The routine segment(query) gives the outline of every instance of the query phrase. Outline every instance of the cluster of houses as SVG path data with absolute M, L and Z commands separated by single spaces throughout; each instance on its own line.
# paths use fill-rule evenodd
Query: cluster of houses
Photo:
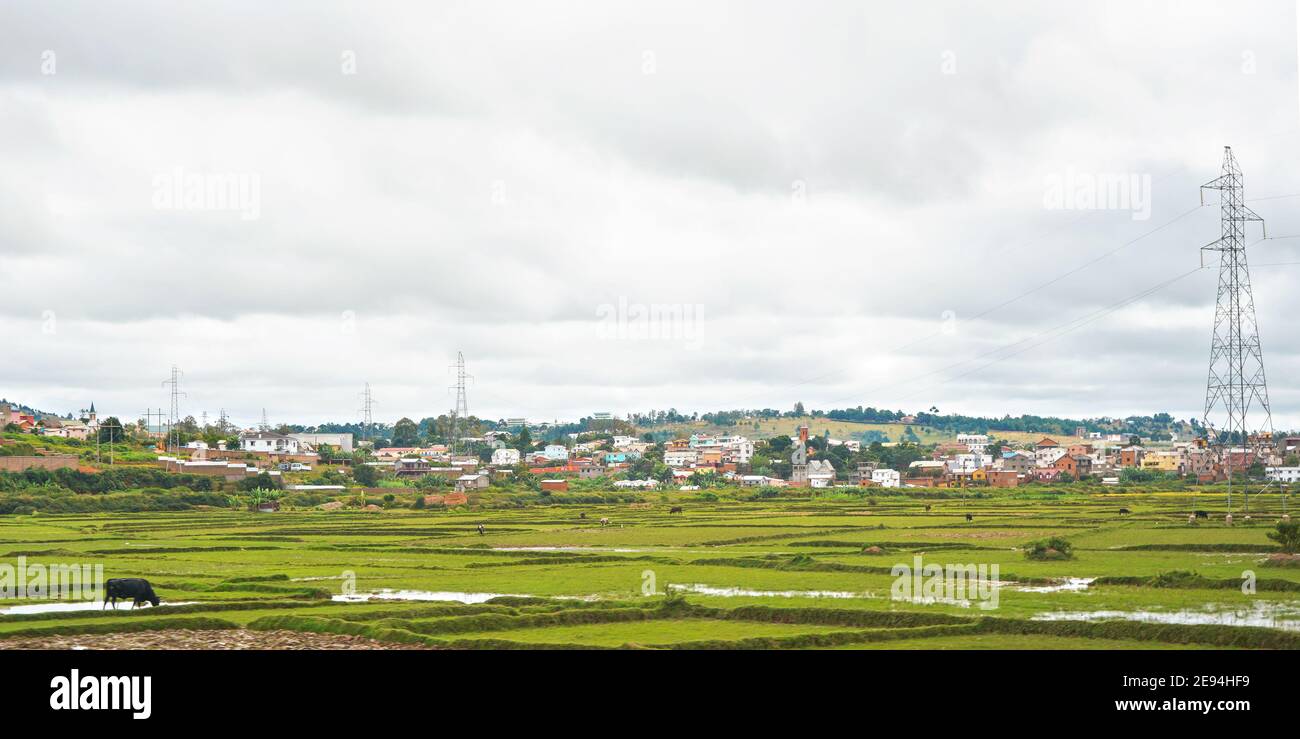
M 1024 448 L 1002 450 L 995 456 L 987 452 L 992 443 L 986 434 L 958 435 L 955 443 L 936 445 L 932 459 L 913 461 L 895 485 L 926 487 L 962 487 L 980 485 L 996 487 L 1014 487 L 1031 482 L 1046 483 L 1078 479 L 1084 476 L 1098 478 L 1105 484 L 1118 484 L 1125 468 L 1172 474 L 1181 477 L 1193 476 L 1202 483 L 1225 480 L 1229 470 L 1243 470 L 1257 464 L 1264 466 L 1267 477 L 1282 482 L 1300 480 L 1300 468 L 1283 466 L 1286 459 L 1295 455 L 1300 447 L 1300 437 L 1251 439 L 1250 447 L 1216 450 L 1207 447 L 1203 440 L 1180 442 L 1149 448 L 1131 443 L 1131 437 L 1116 437 L 1120 443 L 1108 444 L 1109 439 L 1081 437 L 1063 443 L 1047 436 Z
M 7 428 L 11 425 L 16 426 L 22 432 L 54 437 L 82 440 L 87 440 L 98 432 L 99 422 L 93 402 L 78 418 L 64 418 L 53 415 L 38 415 L 24 413 L 8 404 L 0 404 L 0 428 Z
M 748 466 L 755 453 L 755 442 L 741 435 L 699 433 L 664 444 L 663 461 L 672 471 L 672 484 L 688 490 L 695 475 L 714 475 L 742 487 L 779 486 L 823 488 L 841 485 L 887 487 L 1013 487 L 1089 477 L 1117 485 L 1125 469 L 1159 472 L 1210 482 L 1222 480 L 1229 471 L 1263 465 L 1267 479 L 1283 483 L 1300 483 L 1300 467 L 1294 464 L 1300 451 L 1300 436 L 1254 437 L 1246 447 L 1210 450 L 1201 439 L 1138 445 L 1130 435 L 1077 432 L 1065 442 L 1048 437 L 1015 448 L 993 443 L 987 434 L 959 434 L 953 442 L 937 444 L 929 458 L 913 461 L 904 469 L 893 469 L 872 463 L 857 463 L 852 470 L 837 472 L 831 462 L 813 459 L 806 426 L 801 426 L 792 438 L 790 479 L 750 473 Z M 542 490 L 566 491 L 570 478 L 621 477 L 613 485 L 623 489 L 653 489 L 661 483 L 654 479 L 634 479 L 623 473 L 654 446 L 634 436 L 615 435 L 611 438 L 582 441 L 573 433 L 568 444 L 553 443 L 526 453 L 506 445 L 507 433 L 492 431 L 465 441 L 492 449 L 489 463 L 477 456 L 457 454 L 448 446 L 388 447 L 375 451 L 367 464 L 389 470 L 398 477 L 445 476 L 459 492 L 485 488 L 522 465 L 541 479 Z M 311 469 L 325 447 L 345 454 L 353 452 L 355 442 L 351 433 L 278 433 L 263 429 L 240 433 L 238 449 L 227 449 L 224 441 L 211 450 L 203 440 L 188 443 L 185 456 L 175 452 L 158 458 L 158 464 L 169 471 L 220 476 L 228 479 Z M 93 402 L 78 418 L 26 414 L 8 404 L 0 404 L 0 426 L 48 436 L 85 440 L 96 434 L 100 424 Z M 827 439 L 827 444 L 860 452 L 860 442 Z
M 632 436 L 616 435 L 609 441 L 602 439 L 578 442 L 574 433 L 574 442 L 571 448 L 562 444 L 547 444 L 543 449 L 523 455 L 512 449 L 496 449 L 493 454 L 493 463 L 509 464 L 511 459 L 529 465 L 529 473 L 542 476 L 541 487 L 547 491 L 563 491 L 568 489 L 568 478 L 584 479 L 615 476 L 626 472 L 630 465 L 640 459 L 654 445 Z M 653 480 L 620 480 L 614 484 L 620 488 L 653 488 L 658 484 Z
M 505 446 L 499 435 L 490 432 L 472 441 L 492 447 L 490 461 L 485 465 L 476 457 L 455 455 L 444 445 L 413 448 L 387 448 L 375 451 L 373 465 L 390 465 L 398 476 L 446 475 L 455 480 L 458 490 L 488 486 L 493 479 L 504 476 L 519 465 L 525 465 L 530 474 L 540 477 L 540 488 L 546 491 L 566 491 L 571 479 L 625 476 L 631 466 L 655 445 L 634 436 L 615 435 L 611 438 L 581 441 L 576 433 L 568 445 L 555 443 L 527 452 Z M 674 440 L 665 444 L 663 462 L 671 468 L 674 482 L 680 486 L 697 474 L 716 474 L 739 480 L 738 466 L 748 464 L 754 455 L 755 443 L 744 436 L 696 434 L 687 439 Z M 618 489 L 647 490 L 662 484 L 655 479 L 617 479 L 613 484 Z
M 1131 436 L 1080 435 L 1063 442 L 1046 436 L 1033 444 L 995 450 L 987 434 L 959 434 L 954 442 L 937 444 L 930 458 L 911 462 L 906 469 L 894 469 L 864 462 L 846 473 L 837 473 L 831 462 L 813 459 L 806 425 L 793 436 L 790 480 L 746 472 L 755 451 L 755 442 L 741 435 L 696 434 L 664 444 L 663 461 L 672 471 L 673 485 L 690 490 L 693 476 L 708 473 L 742 487 L 782 486 L 824 488 L 838 485 L 887 487 L 1015 487 L 1030 483 L 1049 483 L 1089 476 L 1108 484 L 1118 484 L 1124 468 L 1194 476 L 1203 483 L 1224 479 L 1229 465 L 1237 471 L 1261 462 L 1269 478 L 1281 482 L 1300 482 L 1300 467 L 1285 467 L 1283 461 L 1300 451 L 1300 437 L 1287 437 L 1226 452 L 1227 457 L 1198 440 L 1147 447 L 1130 443 Z M 494 448 L 486 465 L 477 456 L 456 455 L 447 446 L 391 447 L 376 451 L 370 464 L 390 469 L 399 477 L 445 476 L 461 491 L 485 488 L 521 464 L 541 479 L 542 490 L 567 491 L 570 478 L 618 477 L 654 445 L 633 436 L 549 445 L 527 453 L 505 446 L 502 435 L 492 432 L 471 440 Z M 310 461 L 318 444 L 326 444 L 350 452 L 353 443 L 349 434 L 281 434 L 257 432 L 241 435 L 241 450 Z M 661 484 L 654 479 L 619 479 L 613 484 L 620 489 L 653 489 Z M 860 450 L 860 442 L 827 439 L 829 445 L 846 445 L 852 453 Z

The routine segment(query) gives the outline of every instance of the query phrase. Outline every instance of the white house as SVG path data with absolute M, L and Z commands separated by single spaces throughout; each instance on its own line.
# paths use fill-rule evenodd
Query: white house
M 993 460 L 991 455 L 979 454 L 972 453 L 970 454 L 958 454 L 948 461 L 948 470 L 952 472 L 970 472 L 979 468 L 990 468 L 993 464 Z
M 456 491 L 463 492 L 467 490 L 488 488 L 490 481 L 490 475 L 482 473 L 472 473 L 459 476 L 456 480 Z
M 1057 446 L 1055 447 L 1043 447 L 1036 449 L 1034 454 L 1035 462 L 1038 467 L 1051 467 L 1059 460 L 1068 453 L 1068 449 Z
M 967 446 L 969 451 L 973 453 L 982 454 L 986 449 L 989 444 L 989 437 L 984 434 L 959 434 L 956 440 L 958 444 Z
M 240 435 L 241 450 L 252 452 L 260 452 L 276 454 L 299 454 L 301 449 L 300 442 L 293 437 L 271 432 L 259 431 Z
M 683 467 L 691 465 L 695 463 L 699 453 L 693 449 L 686 449 L 684 450 L 666 450 L 664 453 L 664 464 L 670 467 Z
M 769 486 L 778 487 L 786 485 L 786 481 L 779 478 L 774 478 L 761 475 L 742 475 L 735 478 L 741 487 L 750 487 Z
M 840 440 L 831 438 L 827 440 L 828 446 L 844 446 L 852 452 L 859 452 L 861 449 L 861 442 L 854 440 Z
M 510 448 L 500 448 L 493 451 L 491 461 L 492 465 L 505 466 L 509 466 L 518 464 L 522 458 L 519 450 Z
M 549 461 L 563 461 L 568 459 L 569 453 L 568 449 L 563 445 L 552 444 L 546 446 L 541 454 Z
M 1266 470 L 1266 477 L 1269 481 L 1288 483 L 1300 482 L 1300 467 L 1268 467 Z
M 872 482 L 887 488 L 896 488 L 901 486 L 901 475 L 897 470 L 889 469 L 876 469 L 871 472 L 871 478 Z
M 743 436 L 733 436 L 729 437 L 724 437 L 722 444 L 724 455 L 730 458 L 734 462 L 740 464 L 748 464 L 754 455 L 755 445 L 753 441 Z
M 353 434 L 349 433 L 295 433 L 288 435 L 300 443 L 315 447 L 324 444 L 336 449 L 343 453 L 351 453 L 353 449 Z

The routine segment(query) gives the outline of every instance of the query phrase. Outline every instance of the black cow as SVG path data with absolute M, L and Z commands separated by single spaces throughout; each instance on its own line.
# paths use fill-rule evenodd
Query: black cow
M 681 514 L 684 512 L 682 506 L 672 506 L 670 509 L 669 514 Z
M 1119 510 L 1119 514 L 1122 515 L 1130 514 L 1131 513 L 1130 509 L 1126 508 L 1120 508 Z
M 925 511 L 929 513 L 932 509 L 932 505 L 931 504 L 927 504 L 926 506 L 925 504 Z
M 139 578 L 115 578 L 105 581 L 105 609 L 111 601 L 115 609 L 118 598 L 133 600 L 133 609 L 145 602 L 149 602 L 154 606 L 160 605 L 160 599 L 154 592 L 150 584 L 147 580 Z
M 967 522 L 973 521 L 973 515 L 968 513 L 965 516 Z
M 581 512 L 579 516 L 579 519 L 586 519 L 587 515 L 585 512 Z

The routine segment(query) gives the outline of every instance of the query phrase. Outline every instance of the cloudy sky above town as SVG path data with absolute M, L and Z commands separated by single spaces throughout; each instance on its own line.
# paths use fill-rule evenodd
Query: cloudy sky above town
M 227 411 L 236 423 L 355 420 L 364 382 L 373 386 L 381 421 L 447 412 L 457 350 L 468 358 L 470 412 L 489 418 L 571 419 L 594 412 L 867 406 L 997 415 L 1200 415 L 1204 394 L 1217 272 L 1199 267 L 1198 248 L 1218 237 L 1218 207 L 1197 188 L 1218 175 L 1225 143 L 1233 146 L 1246 176 L 1246 196 L 1275 238 L 1251 246 L 1255 295 L 1275 418 L 1281 427 L 1300 428 L 1300 290 L 1300 192 L 1300 90 L 1296 0 L 1250 2 L 924 3 L 804 2 L 474 2 L 443 3 L 87 2 L 4 3 L 0 25 L 0 396 L 61 414 L 88 406 L 129 419 L 168 403 L 162 383 L 174 363 L 184 370 L 183 413 Z M 1086 197 L 1097 180 L 1126 184 L 1099 208 Z

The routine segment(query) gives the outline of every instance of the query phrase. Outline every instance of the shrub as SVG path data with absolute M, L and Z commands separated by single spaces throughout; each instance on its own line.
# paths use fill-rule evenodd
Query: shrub
M 1073 558 L 1072 545 L 1065 539 L 1058 537 L 1052 537 L 1031 542 L 1024 551 L 1025 558 L 1032 560 L 1067 560 Z
M 1276 526 L 1276 530 L 1272 532 L 1267 532 L 1268 538 L 1277 543 L 1282 552 L 1292 554 L 1300 552 L 1300 521 L 1279 521 Z

